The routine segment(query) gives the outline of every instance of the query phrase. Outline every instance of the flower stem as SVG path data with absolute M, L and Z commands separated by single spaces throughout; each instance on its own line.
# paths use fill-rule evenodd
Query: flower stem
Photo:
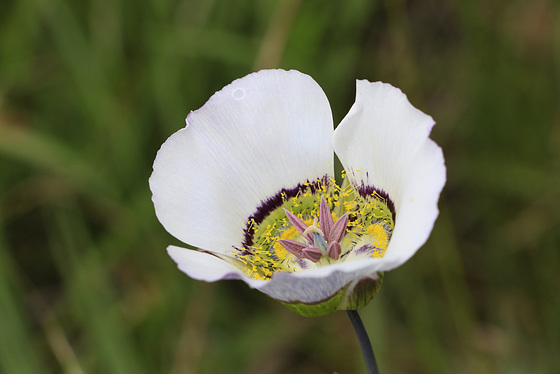
M 357 336 L 361 346 L 362 351 L 368 374 L 379 374 L 377 364 L 370 340 L 360 317 L 356 310 L 347 310 L 347 313 L 355 330 Z

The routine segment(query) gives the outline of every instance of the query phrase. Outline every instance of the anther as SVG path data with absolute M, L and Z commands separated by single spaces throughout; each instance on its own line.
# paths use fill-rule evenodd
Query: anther
M 335 242 L 340 242 L 344 236 L 346 232 L 346 230 L 348 223 L 348 213 L 346 213 L 338 219 L 334 224 L 330 232 L 330 234 L 328 240 L 330 242 L 334 241 Z
M 291 224 L 312 244 L 313 242 L 313 235 L 311 234 L 307 234 L 305 233 L 308 226 L 298 217 L 291 212 L 286 209 L 284 209 L 286 215 Z
M 303 255 L 308 259 L 315 263 L 319 261 L 320 260 L 322 256 L 322 252 L 320 249 L 312 247 L 308 247 L 304 249 L 303 250 Z
M 331 230 L 334 223 L 331 212 L 324 198 L 325 197 L 321 197 L 319 213 L 320 222 L 320 226 L 323 232 L 325 237 L 328 238 Z
M 335 260 L 338 260 L 340 256 L 341 252 L 341 247 L 339 243 L 334 241 L 330 243 L 329 244 L 326 252 L 328 257 Z
M 286 250 L 294 255 L 299 258 L 306 258 L 303 251 L 307 246 L 306 244 L 298 242 L 293 240 L 285 239 L 279 239 L 278 241 Z

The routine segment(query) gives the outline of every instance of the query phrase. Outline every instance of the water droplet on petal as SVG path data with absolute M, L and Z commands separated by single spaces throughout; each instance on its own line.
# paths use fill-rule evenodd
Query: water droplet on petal
M 245 94 L 245 92 L 242 88 L 238 88 L 233 91 L 232 95 L 236 100 L 240 100 L 244 98 Z

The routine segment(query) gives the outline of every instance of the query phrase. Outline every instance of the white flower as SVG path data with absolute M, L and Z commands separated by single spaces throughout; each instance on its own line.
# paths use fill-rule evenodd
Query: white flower
M 237 80 L 213 95 L 203 107 L 187 116 L 186 127 L 171 135 L 158 152 L 150 182 L 157 217 L 168 232 L 180 240 L 201 250 L 194 250 L 170 246 L 168 252 L 180 269 L 192 278 L 211 282 L 224 279 L 240 279 L 303 315 L 324 315 L 338 309 L 357 309 L 366 305 L 377 292 L 383 272 L 396 268 L 409 259 L 427 240 L 438 214 L 437 202 L 446 178 L 442 150 L 428 137 L 435 122 L 432 118 L 413 107 L 399 89 L 380 82 L 357 81 L 356 102 L 334 132 L 330 106 L 324 92 L 311 77 L 296 71 L 264 70 Z M 342 187 L 335 184 L 333 163 L 335 151 L 342 163 L 346 173 Z

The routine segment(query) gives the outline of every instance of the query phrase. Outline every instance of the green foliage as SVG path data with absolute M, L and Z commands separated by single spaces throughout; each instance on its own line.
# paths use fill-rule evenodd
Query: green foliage
M 560 99 L 560 6 L 551 0 L 481 2 L 362 0 L 339 2 L 288 0 L 241 1 L 20 0 L 0 4 L 0 372 L 11 373 L 346 373 L 364 371 L 357 340 L 344 312 L 310 320 L 290 313 L 281 305 L 235 281 L 207 284 L 190 280 L 178 271 L 164 250 L 167 244 L 178 244 L 155 219 L 147 182 L 155 153 L 166 137 L 183 126 L 184 117 L 226 84 L 257 69 L 271 67 L 294 68 L 311 75 L 324 87 L 338 122 L 354 101 L 354 78 L 387 81 L 401 88 L 415 105 L 437 120 L 432 136 L 444 149 L 449 178 L 440 203 L 441 213 L 430 241 L 404 266 L 387 274 L 381 292 L 361 313 L 372 340 L 382 373 L 559 373 L 560 257 Z

